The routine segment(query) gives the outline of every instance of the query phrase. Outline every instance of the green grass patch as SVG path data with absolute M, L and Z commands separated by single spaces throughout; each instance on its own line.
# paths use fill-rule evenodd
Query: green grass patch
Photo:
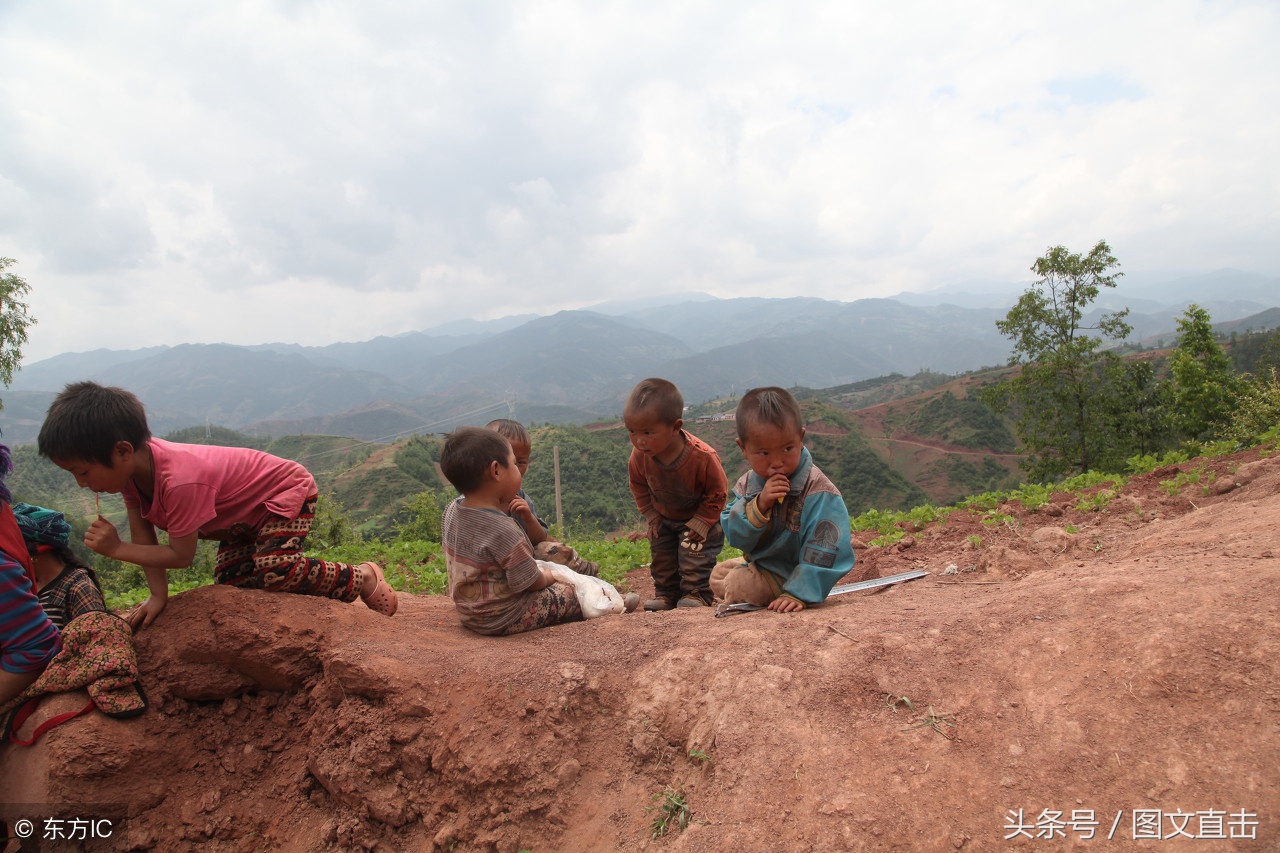
M 692 816 L 692 811 L 682 790 L 678 788 L 668 788 L 653 796 L 654 805 L 646 807 L 646 811 L 654 813 L 654 817 L 651 823 L 651 837 L 656 840 L 666 835 L 674 829 L 678 832 L 683 832 L 688 826 Z
M 415 540 L 396 540 L 388 542 L 365 540 L 324 548 L 308 550 L 308 556 L 355 565 L 371 561 L 382 567 L 389 584 L 398 591 L 414 594 L 445 594 L 449 585 L 441 543 Z M 600 564 L 602 578 L 617 586 L 623 586 L 626 574 L 648 563 L 650 556 L 648 539 L 635 540 L 591 538 L 570 542 L 583 558 Z M 146 599 L 149 595 L 141 569 L 120 563 L 120 569 L 102 578 L 105 598 L 112 609 L 130 608 Z M 212 563 L 169 572 L 169 587 L 171 595 L 213 582 Z M 742 556 L 741 550 L 725 546 L 718 559 L 723 560 Z

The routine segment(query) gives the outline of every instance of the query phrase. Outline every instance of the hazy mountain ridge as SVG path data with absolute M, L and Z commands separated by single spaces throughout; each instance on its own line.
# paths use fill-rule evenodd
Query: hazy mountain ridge
M 951 375 L 1007 362 L 1010 346 L 994 327 L 1018 295 L 1011 292 L 1003 306 L 915 305 L 891 298 L 838 302 L 807 297 L 714 299 L 702 294 L 609 307 L 620 314 L 573 310 L 531 319 L 512 317 L 438 327 L 461 334 L 415 333 L 324 346 L 195 344 L 134 350 L 64 354 L 29 365 L 15 375 L 0 417 L 6 443 L 32 442 L 50 398 L 68 382 L 89 379 L 130 388 L 144 400 L 157 433 L 195 424 L 211 423 L 258 435 L 329 431 L 374 441 L 414 431 L 442 431 L 454 425 L 510 414 L 525 421 L 582 422 L 617 416 L 628 389 L 645 376 L 665 376 L 679 385 L 690 403 L 726 396 L 763 383 L 826 389 L 895 373 L 911 376 L 924 369 Z M 1276 324 L 1268 305 L 1252 301 L 1261 294 L 1280 293 L 1280 280 L 1226 271 L 1219 276 L 1145 285 L 1128 294 L 1124 285 L 1099 300 L 1099 310 L 1141 304 L 1130 316 L 1135 340 L 1174 339 L 1185 296 L 1195 293 L 1217 323 L 1252 329 Z M 1176 305 L 1151 301 L 1160 292 L 1178 300 Z
M 807 442 L 824 471 L 841 490 L 852 516 L 870 509 L 903 510 L 928 502 L 941 503 L 972 490 L 984 491 L 1005 481 L 1016 459 L 1003 459 L 1004 467 L 987 463 L 992 450 L 981 443 L 950 444 L 940 435 L 972 436 L 975 424 L 972 414 L 958 408 L 925 417 L 939 398 L 963 397 L 986 374 L 936 382 L 939 376 L 925 375 L 876 383 L 879 392 L 894 400 L 891 418 L 883 405 L 866 414 L 841 407 L 847 389 L 799 390 L 808 428 Z M 305 463 L 316 477 L 322 492 L 342 504 L 346 517 L 368 534 L 391 538 L 410 498 L 426 489 L 448 489 L 431 461 L 423 461 L 438 458 L 440 434 L 455 424 L 434 423 L 433 436 L 405 436 L 402 425 L 431 415 L 400 404 L 325 417 L 322 428 L 288 432 L 268 430 L 270 439 L 220 428 L 199 426 L 178 430 L 173 440 L 251 446 Z M 548 518 L 556 508 L 554 459 L 559 457 L 565 518 L 579 530 L 622 531 L 640 529 L 643 523 L 627 484 L 626 467 L 631 448 L 622 424 L 610 421 L 587 428 L 575 425 L 542 425 L 532 428 L 534 454 L 523 487 Z M 18 499 L 67 511 L 80 522 L 99 508 L 92 496 L 28 444 L 14 449 L 15 471 L 8 482 Z M 732 421 L 704 421 L 692 416 L 686 419 L 687 429 L 716 448 L 731 483 L 747 470 Z M 364 415 L 371 419 L 360 423 L 383 430 L 381 442 L 350 438 L 349 426 Z M 124 509 L 117 495 L 103 495 L 100 509 L 118 520 Z M 470 423 L 480 423 L 506 412 L 490 408 L 487 412 L 473 411 Z M 911 393 L 919 386 L 932 386 L 924 393 Z M 1001 442 L 1014 441 L 1007 431 Z

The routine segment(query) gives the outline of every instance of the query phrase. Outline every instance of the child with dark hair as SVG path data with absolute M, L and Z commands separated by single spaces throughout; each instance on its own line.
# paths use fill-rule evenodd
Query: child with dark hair
M 441 535 L 449 578 L 449 590 L 463 627 L 484 635 L 515 634 L 562 623 L 583 620 L 584 614 L 572 587 L 556 581 L 550 570 L 535 561 L 532 545 L 519 524 L 507 512 L 520 488 L 521 474 L 509 441 L 495 430 L 461 426 L 448 436 L 440 453 L 441 471 L 462 496 L 445 506 Z M 628 596 L 627 609 L 633 610 L 639 599 L 634 593 Z
M 38 452 L 75 476 L 78 485 L 99 492 L 121 493 L 128 513 L 130 541 L 122 541 L 115 526 L 99 515 L 85 534 L 85 544 L 96 553 L 143 567 L 151 595 L 128 616 L 133 628 L 150 624 L 168 604 L 167 569 L 191 566 L 199 538 L 218 541 L 215 581 L 240 587 L 323 596 L 349 602 L 359 597 L 374 611 L 394 615 L 399 601 L 376 564 L 350 565 L 305 557 L 302 548 L 314 517 L 318 493 L 313 476 L 299 463 L 247 448 L 181 444 L 151 437 L 142 403 L 127 390 L 85 382 L 68 385 L 54 400 L 38 435 Z M 168 531 L 168 542 L 160 545 L 156 530 Z
M 597 563 L 581 558 L 574 548 L 551 537 L 549 531 L 549 525 L 538 516 L 531 500 L 522 487 L 507 509 L 508 514 L 518 522 L 533 546 L 535 559 L 565 565 L 579 574 L 599 577 L 599 567 Z M 526 428 L 520 423 L 512 419 L 497 419 L 486 424 L 486 428 L 496 431 L 510 442 L 522 480 L 527 475 L 531 454 L 531 438 Z
M 31 574 L 38 588 L 38 608 L 61 639 L 61 648 L 19 693 L 12 696 L 0 688 L 0 739 L 29 745 L 50 727 L 96 708 L 113 717 L 126 718 L 143 713 L 148 704 L 138 680 L 139 672 L 130 629 L 123 620 L 107 610 L 96 577 L 68 548 L 70 528 L 61 512 L 19 503 L 5 509 L 25 555 L 29 555 Z M 37 725 L 28 739 L 19 738 L 17 731 L 47 693 L 69 693 L 82 687 L 89 692 L 89 703 L 77 714 L 58 714 Z
M 739 445 L 750 468 L 734 485 L 732 501 L 720 516 L 728 543 L 744 552 L 746 560 L 728 560 L 716 566 L 710 581 L 714 592 L 727 603 L 749 602 L 779 612 L 795 612 L 824 601 L 834 584 L 854 567 L 848 510 L 836 486 L 814 465 L 809 450 L 804 447 L 804 420 L 797 400 L 781 387 L 752 388 L 740 401 L 735 414 Z
M 33 590 L 33 576 L 26 547 L 10 506 L 11 496 L 3 478 L 13 469 L 8 448 L 0 444 L 0 707 L 17 697 L 36 680 L 61 649 L 60 633 L 44 612 Z
M 23 503 L 13 504 L 14 514 L 31 558 L 39 600 L 47 615 L 60 630 L 77 617 L 92 612 L 108 612 L 96 574 L 69 547 L 70 526 L 61 512 Z
M 713 599 L 709 579 L 724 540 L 719 517 L 727 499 L 727 480 L 716 449 L 682 429 L 683 398 L 676 386 L 665 379 L 650 378 L 638 383 L 629 395 L 622 415 L 633 448 L 628 465 L 630 486 L 638 508 L 647 521 L 655 598 L 644 603 L 645 610 L 662 611 L 678 607 L 697 607 L 709 605 Z

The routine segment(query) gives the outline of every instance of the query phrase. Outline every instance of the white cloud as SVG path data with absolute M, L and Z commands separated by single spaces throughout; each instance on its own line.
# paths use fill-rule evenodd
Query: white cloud
M 1280 61 L 1274 58 L 1280 15 L 1274 3 L 1183 0 L 1103 4 L 782 2 L 435 4 L 368 2 L 77 4 L 51 0 L 6 4 L 0 21 L 0 255 L 13 256 L 32 287 L 29 361 L 62 351 L 197 341 L 326 343 L 395 333 L 454 319 L 584 306 L 606 299 L 699 288 L 721 295 L 803 294 L 851 300 L 973 278 L 1020 280 L 1044 248 L 1061 242 L 1079 251 L 1105 237 L 1127 268 L 1202 270 L 1231 266 L 1276 275 L 1280 180 L 1273 153 L 1280 148 Z

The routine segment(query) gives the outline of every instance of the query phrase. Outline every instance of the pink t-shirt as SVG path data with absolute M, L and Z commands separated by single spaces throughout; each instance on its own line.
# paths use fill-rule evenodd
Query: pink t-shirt
M 222 540 L 234 525 L 242 523 L 258 528 L 271 514 L 291 519 L 297 516 L 305 501 L 317 492 L 314 479 L 302 464 L 248 448 L 182 444 L 151 438 L 148 443 L 154 469 L 153 496 L 149 499 L 140 494 L 132 482 L 127 483 L 122 493 L 126 506 L 139 508 L 143 518 L 173 537 L 182 537 L 198 531 L 200 538 Z

